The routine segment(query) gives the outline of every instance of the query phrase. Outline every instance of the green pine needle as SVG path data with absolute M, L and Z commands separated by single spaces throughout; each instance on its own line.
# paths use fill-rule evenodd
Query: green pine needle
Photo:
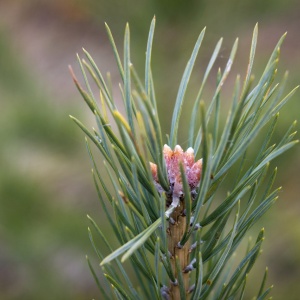
M 249 245 L 245 255 L 236 262 L 233 255 L 241 244 L 248 239 L 248 232 L 276 201 L 280 188 L 273 188 L 277 170 L 272 171 L 269 163 L 299 142 L 295 138 L 295 121 L 282 137 L 276 140 L 273 135 L 276 129 L 280 111 L 296 92 L 298 86 L 284 96 L 284 89 L 287 79 L 287 72 L 280 83 L 275 85 L 280 50 L 285 34 L 277 43 L 261 76 L 256 83 L 252 73 L 258 37 L 258 25 L 254 27 L 248 65 L 244 79 L 236 76 L 230 108 L 227 112 L 222 108 L 221 94 L 234 62 L 239 40 L 235 41 L 223 72 L 219 69 L 217 76 L 217 84 L 207 107 L 202 98 L 221 49 L 222 38 L 217 44 L 211 55 L 195 99 L 192 111 L 187 111 L 184 101 L 197 56 L 204 39 L 205 29 L 200 33 L 181 79 L 172 115 L 170 134 L 163 132 L 157 108 L 155 89 L 155 77 L 151 69 L 155 22 L 155 17 L 151 23 L 146 48 L 144 81 L 140 79 L 131 61 L 129 24 L 125 29 L 123 61 L 120 55 L 109 27 L 105 25 L 122 81 L 120 85 L 125 115 L 118 107 L 112 93 L 110 77 L 104 78 L 90 54 L 83 49 L 87 61 L 77 56 L 86 87 L 82 87 L 70 67 L 71 74 L 77 89 L 95 117 L 98 128 L 91 130 L 73 116 L 72 119 L 86 135 L 86 145 L 92 163 L 93 177 L 103 214 L 109 221 L 108 229 L 101 229 L 91 217 L 92 229 L 88 231 L 90 240 L 100 262 L 101 269 L 106 279 L 105 285 L 98 277 L 88 258 L 88 265 L 103 297 L 121 299 L 145 299 L 150 296 L 156 299 L 168 299 L 176 294 L 178 299 L 246 299 L 249 293 L 247 289 L 248 275 L 258 258 L 264 237 L 264 230 L 260 232 L 254 245 Z M 192 174 L 188 173 L 186 162 L 182 161 L 172 170 L 163 145 L 169 142 L 173 159 L 177 154 L 173 151 L 179 140 L 178 133 L 183 115 L 189 126 L 186 131 L 186 140 L 190 148 L 184 155 L 202 156 L 201 174 L 200 183 L 191 183 Z M 257 293 L 257 299 L 265 299 L 271 290 L 267 286 L 267 269 Z M 132 283 L 131 274 L 127 269 L 126 259 L 130 262 L 138 277 L 139 288 Z M 114 251 L 110 245 L 110 235 L 114 235 L 120 246 Z M 95 152 L 99 152 L 105 167 L 99 168 Z M 95 92 L 88 78 L 92 79 L 99 89 Z M 170 179 L 178 166 L 175 184 Z M 188 252 L 179 252 L 184 247 L 190 247 Z M 189 261 L 182 271 L 182 261 Z M 95 230 L 100 240 L 92 237 Z M 176 197 L 175 188 L 182 190 Z M 100 101 L 96 100 L 95 95 L 100 95 Z M 92 148 L 88 140 L 97 147 Z M 262 130 L 264 135 L 260 143 Z

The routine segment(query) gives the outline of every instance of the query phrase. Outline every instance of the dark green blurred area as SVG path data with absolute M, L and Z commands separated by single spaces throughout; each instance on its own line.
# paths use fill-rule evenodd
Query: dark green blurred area
M 245 73 L 253 26 L 259 21 L 259 41 L 254 73 L 259 75 L 279 37 L 287 30 L 288 34 L 282 50 L 279 75 L 287 69 L 291 72 L 287 91 L 300 83 L 300 4 L 295 0 L 260 1 L 256 0 L 238 1 L 186 1 L 174 0 L 132 1 L 73 0 L 59 1 L 6 1 L 0 2 L 0 167 L 0 299 L 99 299 L 96 288 L 85 261 L 87 253 L 96 267 L 98 263 L 88 240 L 86 214 L 91 214 L 100 225 L 103 218 L 100 211 L 89 171 L 90 166 L 85 148 L 83 136 L 67 116 L 71 113 L 91 126 L 94 122 L 71 81 L 67 66 L 71 64 L 80 78 L 75 55 L 83 47 L 89 50 L 104 73 L 110 69 L 116 87 L 119 79 L 105 32 L 103 23 L 107 21 L 121 50 L 125 22 L 130 22 L 132 43 L 132 60 L 139 72 L 143 72 L 143 63 L 149 25 L 155 13 L 157 20 L 154 47 L 153 67 L 159 108 L 162 116 L 164 132 L 168 133 L 172 107 L 183 70 L 197 36 L 203 27 L 207 25 L 207 32 L 192 81 L 190 95 L 194 94 L 206 64 L 216 43 L 222 35 L 225 39 L 217 65 L 223 68 L 235 38 L 240 37 L 240 45 L 228 87 L 238 72 Z M 279 202 L 267 215 L 262 224 L 266 229 L 264 252 L 256 269 L 256 274 L 261 275 L 265 266 L 269 266 L 270 276 L 268 282 L 275 285 L 273 292 L 274 299 L 299 299 L 300 287 L 298 283 L 300 276 L 300 187 L 299 182 L 300 154 L 299 145 L 275 161 L 279 168 L 278 185 L 284 185 Z M 277 136 L 282 135 L 294 119 L 300 119 L 299 92 L 282 111 Z M 233 91 L 224 88 L 223 102 Z M 212 78 L 207 85 L 213 89 L 215 82 Z M 249 277 L 254 282 L 251 286 L 255 287 L 255 274 Z M 182 121 L 182 133 L 186 129 Z

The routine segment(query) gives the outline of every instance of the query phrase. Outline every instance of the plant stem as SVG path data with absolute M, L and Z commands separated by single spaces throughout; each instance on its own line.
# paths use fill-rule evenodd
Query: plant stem
M 178 277 L 176 266 L 176 256 L 178 259 L 181 272 L 189 263 L 189 249 L 190 243 L 188 240 L 182 248 L 178 248 L 178 244 L 184 234 L 186 226 L 186 217 L 183 213 L 184 209 L 184 201 L 181 201 L 179 206 L 174 210 L 170 217 L 172 221 L 169 222 L 168 241 L 168 249 L 172 256 L 171 262 L 174 274 L 175 274 L 175 278 L 179 278 Z M 171 284 L 170 289 L 170 298 L 173 300 L 181 300 L 180 294 L 180 290 L 179 283 L 177 285 Z M 189 273 L 182 273 L 184 288 L 185 291 L 187 291 L 189 284 Z M 186 294 L 186 299 L 189 299 L 187 292 Z

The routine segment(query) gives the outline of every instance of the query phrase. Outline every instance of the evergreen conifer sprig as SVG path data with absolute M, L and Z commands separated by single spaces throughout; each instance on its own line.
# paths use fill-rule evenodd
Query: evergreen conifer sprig
M 217 44 L 205 71 L 190 118 L 185 111 L 185 118 L 190 120 L 187 136 L 188 148 L 185 152 L 178 144 L 178 130 L 189 80 L 205 33 L 205 29 L 200 33 L 183 74 L 178 91 L 172 118 L 170 135 L 162 132 L 157 109 L 153 75 L 151 69 L 151 54 L 155 23 L 155 17 L 151 24 L 146 51 L 144 82 L 138 75 L 130 60 L 130 33 L 128 23 L 125 30 L 124 53 L 121 59 L 110 30 L 106 27 L 122 81 L 120 87 L 125 110 L 124 115 L 119 109 L 112 93 L 110 77 L 105 78 L 88 52 L 83 50 L 87 60 L 78 57 L 86 88 L 81 86 L 70 68 L 76 86 L 95 117 L 98 128 L 91 131 L 76 118 L 71 117 L 87 136 L 86 143 L 92 166 L 93 178 L 103 211 L 111 227 L 109 231 L 103 229 L 88 215 L 92 228 L 88 230 L 90 239 L 98 258 L 104 277 L 100 279 L 88 259 L 88 264 L 104 299 L 245 299 L 247 277 L 258 257 L 264 237 L 263 228 L 258 234 L 255 242 L 250 243 L 244 257 L 232 258 L 238 246 L 249 237 L 249 230 L 264 214 L 277 199 L 280 188 L 272 188 L 278 169 L 269 170 L 271 161 L 297 143 L 294 139 L 295 121 L 283 137 L 275 145 L 272 138 L 281 108 L 295 94 L 296 88 L 284 96 L 284 89 L 287 73 L 280 84 L 275 84 L 280 47 L 285 35 L 278 42 L 259 80 L 255 84 L 252 73 L 257 40 L 257 25 L 254 29 L 248 66 L 244 80 L 237 76 L 234 86 L 232 100 L 225 124 L 221 127 L 221 107 L 220 94 L 233 64 L 239 40 L 234 43 L 224 71 L 219 70 L 217 76 L 217 86 L 207 108 L 202 100 L 207 81 L 221 49 L 222 38 Z M 265 299 L 272 288 L 266 287 L 267 269 L 261 283 L 254 295 L 258 299 Z M 247 151 L 260 132 L 265 128 L 264 141 L 257 145 L 254 159 L 247 157 Z M 104 164 L 100 170 L 90 146 L 90 140 L 101 153 Z M 115 250 L 110 246 L 108 237 L 113 232 L 121 247 Z M 99 89 L 100 99 L 95 97 L 89 83 L 88 76 L 94 81 Z M 229 175 L 232 183 L 226 195 L 221 188 Z M 128 259 L 132 265 L 135 275 L 127 269 L 127 264 L 121 264 Z M 95 234 L 100 236 L 100 244 L 93 239 Z

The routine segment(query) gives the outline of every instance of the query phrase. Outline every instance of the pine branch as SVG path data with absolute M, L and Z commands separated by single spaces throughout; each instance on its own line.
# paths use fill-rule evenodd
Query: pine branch
M 70 67 L 75 85 L 96 119 L 98 129 L 89 130 L 84 124 L 75 118 L 71 117 L 87 137 L 87 147 L 93 168 L 93 177 L 102 209 L 108 220 L 112 231 L 121 246 L 113 251 L 104 232 L 90 216 L 93 230 L 89 229 L 89 237 L 97 255 L 107 284 L 99 280 L 89 260 L 88 265 L 103 297 L 122 299 L 147 299 L 150 295 L 156 299 L 232 299 L 236 297 L 242 299 L 246 296 L 247 277 L 257 259 L 264 236 L 264 230 L 260 232 L 254 245 L 249 245 L 247 252 L 234 270 L 228 271 L 233 259 L 232 255 L 243 241 L 247 240 L 249 230 L 277 200 L 279 189 L 272 188 L 277 170 L 269 172 L 270 162 L 296 144 L 294 128 L 295 121 L 280 140 L 273 144 L 273 135 L 281 109 L 294 94 L 297 88 L 282 96 L 287 75 L 281 84 L 275 84 L 280 47 L 284 39 L 284 34 L 274 49 L 263 73 L 254 87 L 252 72 L 258 33 L 258 25 L 254 28 L 247 71 L 242 84 L 239 75 L 233 88 L 233 96 L 225 124 L 221 128 L 221 120 L 225 114 L 219 97 L 232 67 L 237 50 L 238 42 L 234 43 L 224 71 L 217 74 L 217 85 L 207 108 L 201 98 L 221 47 L 222 39 L 217 43 L 203 77 L 189 118 L 185 109 L 184 100 L 197 55 L 204 39 L 205 29 L 200 33 L 181 80 L 173 112 L 169 143 L 164 139 L 158 115 L 153 75 L 151 70 L 155 17 L 151 24 L 146 48 L 145 71 L 145 81 L 141 80 L 131 62 L 129 24 L 125 30 L 123 63 L 109 27 L 105 24 L 122 81 L 120 85 L 124 101 L 125 115 L 118 109 L 110 88 L 111 83 L 105 80 L 90 54 L 83 49 L 87 61 L 77 56 L 84 78 L 86 89 L 81 86 Z M 190 147 L 185 152 L 177 143 L 181 117 L 182 113 L 191 121 L 186 136 Z M 263 143 L 256 150 L 256 159 L 249 164 L 248 150 L 264 128 L 267 128 Z M 121 265 L 128 258 L 138 275 L 139 287 L 133 286 L 130 273 Z M 89 141 L 93 143 L 104 161 L 104 168 L 99 170 Z M 266 289 L 266 272 L 256 297 L 263 300 L 271 289 Z M 233 178 L 228 194 L 224 194 L 221 188 L 226 177 Z M 107 255 L 100 244 L 93 238 L 96 233 L 111 252 Z M 89 81 L 88 73 L 100 91 L 93 93 Z M 201 153 L 202 159 L 196 160 L 197 153 Z M 100 101 L 95 99 L 95 94 L 100 94 Z

